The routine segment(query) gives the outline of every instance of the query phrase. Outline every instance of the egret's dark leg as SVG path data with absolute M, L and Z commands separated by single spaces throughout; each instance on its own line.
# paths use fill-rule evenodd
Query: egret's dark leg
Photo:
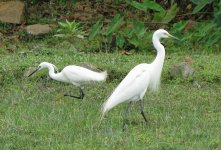
M 139 100 L 140 104 L 140 110 L 141 114 L 143 117 L 146 123 L 148 122 L 146 118 L 144 113 L 143 108 L 142 100 Z
M 123 132 L 125 129 L 126 121 L 127 115 L 129 111 L 131 103 L 132 102 L 129 102 L 127 108 L 126 107 L 124 116 L 123 125 Z
M 79 99 L 83 99 L 85 94 L 84 94 L 83 90 L 79 87 L 80 92 L 80 96 L 75 96 L 67 94 L 64 94 L 64 96 L 67 96 Z
M 80 91 L 80 98 L 83 99 L 85 94 L 84 93 L 81 87 L 80 89 L 79 87 Z

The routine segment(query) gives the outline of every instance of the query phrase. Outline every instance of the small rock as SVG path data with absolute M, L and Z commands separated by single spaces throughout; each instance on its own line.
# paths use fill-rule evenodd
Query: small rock
M 43 16 L 49 16 L 50 15 L 50 11 L 49 10 L 45 10 L 42 12 Z
M 18 49 L 16 45 L 9 44 L 11 45 L 8 45 L 6 49 L 7 51 L 12 53 L 16 51 Z
M 201 88 L 202 86 L 196 81 L 193 82 L 193 87 L 197 88 Z
M 59 25 L 53 24 L 49 24 L 49 27 L 54 28 L 55 28 Z
M 0 21 L 8 23 L 21 24 L 24 19 L 24 12 L 25 4 L 23 2 L 19 1 L 10 1 L 6 2 L 0 2 Z
M 79 34 L 75 36 L 79 38 L 81 39 L 84 39 L 84 36 Z
M 34 24 L 36 25 L 30 25 L 26 27 L 26 32 L 33 35 L 40 35 L 49 33 L 51 30 L 51 29 L 48 24 L 43 25 L 39 24 Z
M 183 62 L 176 64 L 171 67 L 170 70 L 170 76 L 173 77 L 177 77 L 186 78 L 192 76 L 195 70 L 187 63 L 186 62 Z
M 193 61 L 191 57 L 185 57 L 184 60 L 184 62 L 188 62 L 189 63 Z
M 37 67 L 29 67 L 29 68 L 25 70 L 24 75 L 24 77 L 28 77 L 33 71 L 37 69 Z

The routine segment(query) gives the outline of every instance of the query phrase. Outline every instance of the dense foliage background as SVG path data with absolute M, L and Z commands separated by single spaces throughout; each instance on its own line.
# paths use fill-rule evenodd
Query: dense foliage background
M 221 17 L 221 0 L 186 0 L 182 1 L 176 0 L 143 0 L 138 1 L 130 0 L 121 0 L 113 1 L 109 0 L 103 1 L 90 0 L 86 1 L 68 0 L 30 0 L 24 1 L 26 4 L 26 21 L 21 25 L 17 25 L 1 24 L 0 28 L 0 32 L 10 35 L 12 34 L 17 35 L 19 40 L 34 40 L 33 38 L 26 34 L 23 30 L 24 25 L 39 23 L 44 24 L 53 24 L 55 37 L 60 37 L 59 40 L 63 39 L 71 41 L 77 41 L 76 35 L 81 34 L 87 39 L 84 42 L 85 48 L 81 49 L 88 49 L 86 45 L 89 43 L 93 43 L 94 47 L 89 49 L 92 51 L 102 51 L 109 52 L 117 50 L 124 50 L 128 51 L 133 50 L 146 50 L 147 48 L 151 49 L 151 38 L 152 30 L 155 30 L 159 28 L 165 28 L 175 35 L 182 39 L 181 45 L 185 47 L 190 45 L 194 48 L 186 48 L 185 50 L 195 51 L 199 49 L 208 52 L 212 51 L 215 52 L 220 51 Z M 68 23 L 74 22 L 68 25 Z M 168 51 L 174 51 L 172 49 Z M 56 38 L 53 39 L 55 42 Z

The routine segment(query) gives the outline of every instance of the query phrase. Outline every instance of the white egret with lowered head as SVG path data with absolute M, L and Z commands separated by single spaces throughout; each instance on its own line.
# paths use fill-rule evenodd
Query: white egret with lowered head
M 36 72 L 44 68 L 48 68 L 49 72 L 49 75 L 52 79 L 63 82 L 70 83 L 78 87 L 80 91 L 80 96 L 73 96 L 68 94 L 64 94 L 64 96 L 68 96 L 80 99 L 83 99 L 84 97 L 84 93 L 82 89 L 83 84 L 87 84 L 92 82 L 96 82 L 105 81 L 107 76 L 107 72 L 106 71 L 102 72 L 93 71 L 93 70 L 83 67 L 74 65 L 66 66 L 61 72 L 57 73 L 55 73 L 55 69 L 58 70 L 56 66 L 50 63 L 46 62 L 41 62 L 37 69 L 32 72 L 29 76 L 30 76 Z
M 177 39 L 177 38 L 169 34 L 166 30 L 162 29 L 158 29 L 160 30 L 155 31 L 153 35 L 152 40 L 154 46 L 157 51 L 157 55 L 155 59 L 151 64 L 143 63 L 138 65 L 133 68 L 121 82 L 106 101 L 103 105 L 102 110 L 103 112 L 101 120 L 102 118 L 103 120 L 104 114 L 117 105 L 124 102 L 128 102 L 128 105 L 125 111 L 123 123 L 123 130 L 125 129 L 126 119 L 130 106 L 132 101 L 139 101 L 140 105 L 140 112 L 147 124 L 147 120 L 144 114 L 142 100 L 145 94 L 147 89 L 153 90 L 154 91 L 158 90 L 158 89 L 160 82 L 161 73 L 163 66 L 165 55 L 165 50 L 164 46 L 160 43 L 160 39 L 163 38 L 173 38 Z

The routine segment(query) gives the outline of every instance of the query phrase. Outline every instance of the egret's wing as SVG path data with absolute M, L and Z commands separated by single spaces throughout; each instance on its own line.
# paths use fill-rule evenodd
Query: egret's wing
M 120 93 L 126 89 L 126 88 L 130 87 L 134 84 L 138 82 L 134 82 L 138 79 L 140 79 L 141 75 L 145 72 L 144 71 L 147 73 L 146 71 L 148 71 L 149 65 L 150 64 L 141 64 L 139 65 L 138 65 L 131 70 L 127 75 L 121 82 L 118 86 L 114 91 L 114 93 L 118 94 L 119 93 Z
M 148 86 L 150 81 L 150 76 L 148 72 L 147 74 L 147 70 L 146 72 L 141 72 L 141 75 L 135 77 L 133 82 L 132 82 L 123 88 L 121 88 L 118 92 L 114 93 L 116 92 L 113 93 L 113 98 L 111 99 L 116 99 L 116 101 L 123 102 L 130 99 L 140 99 L 142 94 L 143 94 L 144 90 L 145 92 Z
M 141 95 L 145 92 L 149 84 L 150 80 L 149 65 L 147 64 L 140 64 L 131 70 L 128 74 L 118 86 L 114 91 L 112 94 L 105 103 L 103 107 L 103 113 L 108 110 L 109 110 L 115 106 L 123 102 L 133 98 L 138 99 L 139 99 Z
M 74 66 L 68 66 L 64 68 L 62 72 L 64 72 L 65 76 L 70 80 L 73 80 L 74 78 L 74 81 L 82 81 L 89 80 L 90 78 L 90 74 L 91 72 L 86 69 L 82 69 L 81 67 L 76 66 L 72 65 Z
M 62 72 L 63 72 L 66 77 L 71 81 L 79 83 L 79 82 L 83 82 L 96 81 L 101 77 L 99 76 L 103 76 L 102 73 L 103 72 L 97 72 L 87 69 L 83 67 L 77 66 L 71 65 L 73 66 L 68 66 L 64 68 Z

